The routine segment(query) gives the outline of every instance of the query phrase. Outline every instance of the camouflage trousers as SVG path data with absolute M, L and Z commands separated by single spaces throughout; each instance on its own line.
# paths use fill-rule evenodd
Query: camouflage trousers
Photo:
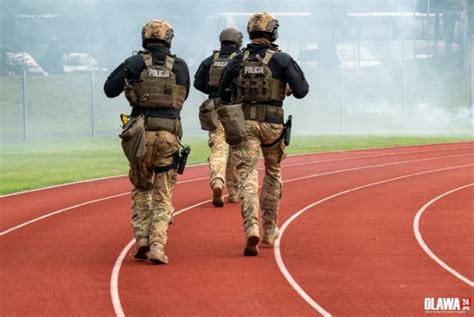
M 236 168 L 236 158 L 231 147 L 227 150 L 228 147 L 225 141 L 225 133 L 221 121 L 217 127 L 217 128 L 209 132 L 209 139 L 208 144 L 211 151 L 209 158 L 208 157 L 210 176 L 210 185 L 212 189 L 217 182 L 221 182 L 222 186 L 226 182 L 230 198 L 231 197 L 237 198 L 238 194 L 238 187 L 239 177 Z
M 239 191 L 240 189 L 241 208 L 244 230 L 246 234 L 252 229 L 258 228 L 258 214 L 259 210 L 258 189 L 258 172 L 257 168 L 260 151 L 262 149 L 265 167 L 265 172 L 260 200 L 261 208 L 262 225 L 265 231 L 271 231 L 277 226 L 279 206 L 282 195 L 282 184 L 280 164 L 285 157 L 285 147 L 283 140 L 270 147 L 261 147 L 261 144 L 270 144 L 280 136 L 283 130 L 283 124 L 272 124 L 250 120 L 246 120 L 246 125 L 248 137 L 247 140 L 238 145 L 235 150 L 237 157 L 237 168 L 240 178 Z
M 176 182 L 176 169 L 171 169 L 165 172 L 157 173 L 154 172 L 154 167 L 167 166 L 173 162 L 173 155 L 178 151 L 179 147 L 176 136 L 170 132 L 164 131 L 146 131 L 146 143 L 147 151 L 145 157 L 138 163 L 131 164 L 129 172 L 129 179 L 133 185 L 132 194 L 132 215 L 131 222 L 136 242 L 143 238 L 148 239 L 151 249 L 156 248 L 163 250 L 167 241 L 167 231 L 173 215 L 174 209 L 172 205 L 172 197 L 174 186 Z

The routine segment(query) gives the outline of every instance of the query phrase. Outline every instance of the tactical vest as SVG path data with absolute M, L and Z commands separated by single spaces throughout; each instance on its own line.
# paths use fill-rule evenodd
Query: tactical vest
M 274 101 L 283 101 L 285 97 L 285 84 L 279 80 L 273 77 L 272 72 L 268 64 L 276 51 L 272 49 L 268 49 L 263 58 L 257 54 L 256 59 L 251 61 L 249 58 L 249 52 L 247 49 L 244 53 L 239 75 L 234 81 L 235 87 L 232 91 L 232 101 L 235 103 L 264 103 Z
M 209 73 L 209 77 L 208 86 L 216 88 L 219 87 L 219 84 L 221 76 L 225 68 L 230 60 L 238 54 L 235 52 L 226 57 L 220 57 L 220 55 L 219 51 L 215 51 L 214 53 L 213 60 L 210 67 Z
M 174 56 L 167 55 L 164 65 L 158 65 L 153 63 L 152 53 L 145 51 L 139 53 L 142 57 L 146 67 L 141 73 L 139 81 L 132 83 L 125 82 L 125 95 L 131 106 L 137 106 L 149 108 L 174 108 L 181 111 L 186 95 L 186 87 L 176 84 L 176 77 L 172 70 L 175 59 Z

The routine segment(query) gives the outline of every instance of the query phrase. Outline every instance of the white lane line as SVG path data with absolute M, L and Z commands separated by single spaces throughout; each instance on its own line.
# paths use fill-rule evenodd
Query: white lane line
M 128 176 L 124 174 L 125 175 L 120 175 L 104 177 L 78 181 L 56 185 L 34 189 L 17 192 L 4 195 L 0 195 L 0 198 L 8 197 L 30 193 L 45 190 L 68 186 L 73 185 L 117 178 Z M 313 155 L 317 155 L 337 153 L 348 153 L 358 151 L 381 151 L 389 149 L 414 148 L 418 148 L 439 145 L 441 144 L 422 144 L 424 145 L 406 146 L 385 147 L 380 148 L 364 149 L 357 149 L 337 151 L 293 154 L 288 155 L 288 157 L 295 157 Z M 459 148 L 452 148 L 438 149 L 419 151 L 406 152 L 394 153 L 390 153 L 382 155 L 377 154 L 373 155 L 374 156 L 398 155 L 409 154 L 424 153 L 442 151 L 458 150 L 469 149 L 474 149 L 473 147 L 461 147 Z M 320 162 L 344 160 L 352 158 L 338 158 L 339 159 L 316 161 L 312 162 Z M 206 163 L 197 164 L 191 165 L 188 168 L 203 166 L 209 165 Z M 283 166 L 297 166 L 303 163 L 290 163 Z M 357 158 L 372 157 L 372 156 L 365 156 L 353 157 L 353 158 Z M 470 142 L 457 142 L 460 144 L 468 143 Z M 451 144 L 457 144 L 456 142 Z
M 34 223 L 47 218 L 53 216 L 69 210 L 84 206 L 103 201 L 115 198 L 129 194 L 129 192 L 125 193 L 123 193 L 102 198 L 85 202 L 80 204 L 75 205 L 55 211 L 44 215 L 23 223 L 19 225 L 15 226 L 4 231 L 0 232 L 0 236 L 2 236 L 33 223 Z
M 114 310 L 116 314 L 116 316 L 120 317 L 124 317 L 125 315 L 121 304 L 118 287 L 118 279 L 121 267 L 124 260 L 127 254 L 132 247 L 135 243 L 135 239 L 132 239 L 125 247 L 121 252 L 119 256 L 115 261 L 111 276 L 110 288 L 110 292 Z M 177 216 L 185 212 L 194 208 L 208 203 L 213 200 L 206 200 L 193 205 L 180 210 L 173 215 Z
M 134 239 L 132 239 L 126 246 L 122 251 L 119 256 L 115 262 L 112 272 L 110 287 L 111 287 L 111 295 L 114 308 L 117 316 L 125 316 L 125 315 L 120 302 L 120 298 L 118 288 L 118 279 L 121 267 L 126 255 L 130 249 L 134 244 Z M 418 161 L 422 161 L 447 158 L 458 157 L 458 155 L 454 156 L 448 156 L 435 158 L 416 160 L 403 161 L 399 162 L 395 162 L 384 164 L 380 164 L 368 166 L 342 170 L 324 173 L 313 174 L 308 176 L 296 178 L 291 179 L 283 181 L 283 183 L 291 182 L 305 179 L 310 178 L 319 177 L 327 175 L 355 170 L 371 168 L 378 167 L 383 167 L 389 165 L 409 163 Z M 184 209 L 176 213 L 176 215 L 191 209 L 212 201 L 213 200 L 206 200 L 190 207 Z M 320 307 L 321 312 L 325 310 L 313 301 L 313 304 L 307 301 L 312 307 L 319 311 L 316 307 Z M 301 295 L 305 300 L 309 297 L 306 295 Z M 470 156 L 474 155 L 473 153 L 469 155 L 459 155 L 462 156 Z M 291 275 L 287 275 L 292 279 Z M 322 313 L 325 316 L 331 316 L 329 315 L 325 315 Z
M 274 250 L 275 259 L 281 272 L 288 282 L 305 301 L 318 312 L 324 316 L 330 316 L 330 314 L 310 297 L 296 281 L 289 272 L 283 260 L 281 253 L 281 241 L 286 230 L 290 224 L 305 212 L 316 206 L 334 198 L 362 189 L 390 182 L 412 177 L 433 173 L 456 169 L 474 166 L 474 164 L 468 164 L 464 165 L 456 166 L 420 172 L 406 175 L 388 179 L 352 188 L 324 198 L 315 202 L 296 212 L 284 223 L 280 229 L 280 237 L 275 241 Z
M 77 181 L 61 184 L 44 187 L 35 189 L 28 190 L 12 193 L 4 195 L 0 195 L 0 198 L 8 197 L 30 193 L 40 191 L 57 188 L 86 183 L 91 183 L 99 181 L 112 179 L 117 178 L 125 177 L 128 175 L 124 174 L 123 175 L 119 175 L 111 176 L 96 178 L 85 180 Z M 188 166 L 186 167 L 188 168 L 197 167 L 201 166 L 208 165 L 207 163 L 202 163 L 204 164 L 196 164 Z
M 448 265 L 432 252 L 431 250 L 424 241 L 419 228 L 419 223 L 424 211 L 437 201 L 446 196 L 457 191 L 461 190 L 474 185 L 474 183 L 456 188 L 436 197 L 425 204 L 417 213 L 414 219 L 413 226 L 413 230 L 417 241 L 422 249 L 426 252 L 428 256 L 432 259 L 444 269 L 465 283 L 474 288 L 474 282 L 472 281 L 455 270 Z
M 314 177 L 329 175 L 351 171 L 363 170 L 364 169 L 381 167 L 408 163 L 415 162 L 435 160 L 470 156 L 474 156 L 474 154 L 464 154 L 460 155 L 457 155 L 438 157 L 404 161 L 394 162 L 383 164 L 379 164 L 359 167 L 339 170 L 321 173 L 313 174 L 302 177 L 287 180 L 282 183 L 302 180 Z M 31 220 L 4 231 L 0 232 L 0 236 L 1 236 L 30 224 L 34 223 L 38 221 L 63 212 L 72 209 L 99 202 L 104 200 L 111 199 L 121 196 L 129 194 L 128 192 L 118 194 L 82 203 L 77 205 L 72 206 L 56 211 L 47 214 Z M 194 181 L 205 180 L 209 177 L 204 177 L 183 181 L 177 182 L 177 184 L 193 182 Z M 308 164 L 312 164 L 310 161 Z
M 389 153 L 391 152 L 381 154 L 377 154 L 358 156 L 339 158 L 310 161 L 297 163 L 290 163 L 282 165 L 282 167 L 289 167 L 309 164 L 312 163 L 322 163 L 327 162 L 342 161 L 355 159 L 368 158 L 372 158 L 390 156 L 402 155 L 411 154 L 416 154 L 436 152 L 448 151 L 452 149 L 442 149 L 438 150 L 429 150 L 410 152 L 411 151 L 405 152 L 395 152 Z M 460 150 L 469 149 L 474 150 L 474 147 L 465 147 L 461 148 L 456 148 L 452 150 Z

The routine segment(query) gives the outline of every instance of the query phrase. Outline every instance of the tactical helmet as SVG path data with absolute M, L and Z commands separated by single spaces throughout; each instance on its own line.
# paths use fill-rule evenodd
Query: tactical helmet
M 236 44 L 239 48 L 242 46 L 243 35 L 241 32 L 234 28 L 225 28 L 220 34 L 219 39 L 221 43 L 224 42 L 232 42 Z
M 259 37 L 263 35 L 268 35 L 271 40 L 274 41 L 278 38 L 278 34 L 277 30 L 279 26 L 278 20 L 276 18 L 273 14 L 265 12 L 258 13 L 254 14 L 250 17 L 248 24 L 247 29 L 251 39 L 254 38 Z
M 151 20 L 145 24 L 145 25 L 142 29 L 142 39 L 144 48 L 148 42 L 159 41 L 164 42 L 167 47 L 171 47 L 171 41 L 174 36 L 172 26 L 167 22 L 163 20 Z

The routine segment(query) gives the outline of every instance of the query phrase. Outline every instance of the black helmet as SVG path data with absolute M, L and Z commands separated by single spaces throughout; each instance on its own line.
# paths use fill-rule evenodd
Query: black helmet
M 240 48 L 242 45 L 243 35 L 241 32 L 234 28 L 225 28 L 220 34 L 219 39 L 221 43 L 224 42 L 231 42 L 235 44 Z

